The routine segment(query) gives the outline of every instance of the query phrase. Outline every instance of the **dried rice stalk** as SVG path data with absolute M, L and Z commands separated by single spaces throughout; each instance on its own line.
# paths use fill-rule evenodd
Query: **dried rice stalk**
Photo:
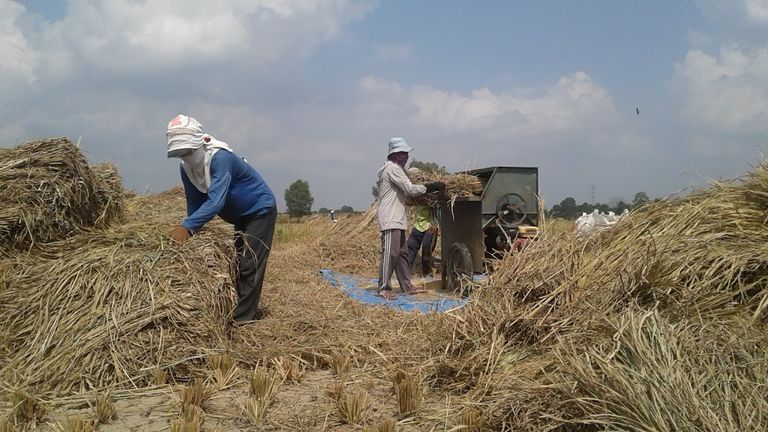
M 259 425 L 266 416 L 267 410 L 272 400 L 270 399 L 252 396 L 247 399 L 244 407 L 244 411 L 249 421 L 253 425 Z
M 180 397 L 180 404 L 182 413 L 186 413 L 190 410 L 194 410 L 196 408 L 202 409 L 204 402 L 208 400 L 212 395 L 213 391 L 205 386 L 202 380 L 196 379 L 189 386 L 182 386 Z
M 325 391 L 325 396 L 337 403 L 343 394 L 344 392 L 344 385 L 339 382 L 333 382 Z
M 627 310 L 613 323 L 615 343 L 592 349 L 584 354 L 583 347 L 565 346 L 561 354 L 564 370 L 576 385 L 571 392 L 572 401 L 583 412 L 574 422 L 613 429 L 628 430 L 764 430 L 768 425 L 768 400 L 761 391 L 768 376 L 768 365 L 765 361 L 768 350 L 761 340 L 763 335 L 749 330 L 741 334 L 723 335 L 721 325 L 701 329 L 705 338 L 699 341 L 689 324 L 671 324 L 657 312 Z
M 478 410 L 474 409 L 468 409 L 463 411 L 462 411 L 459 417 L 459 422 L 458 429 L 454 428 L 456 430 L 464 432 L 482 432 L 481 414 Z
M 330 363 L 331 369 L 334 375 L 339 376 L 345 374 L 349 371 L 351 363 L 351 359 L 349 356 L 333 351 L 330 356 Z
M 376 423 L 364 429 L 367 432 L 395 432 L 396 430 L 397 421 L 393 418 L 388 418 L 384 420 Z
M 214 380 L 219 390 L 224 389 L 231 385 L 234 381 L 239 371 L 234 360 L 230 354 L 225 352 L 211 355 L 208 359 L 209 363 L 209 367 L 213 375 Z
M 258 367 L 253 373 L 250 382 L 250 396 L 243 407 L 244 412 L 249 421 L 253 425 L 258 425 L 265 417 L 268 409 L 272 402 L 280 384 L 276 371 L 270 371 L 263 367 Z
M 96 172 L 90 168 L 80 149 L 65 138 L 54 138 L 28 142 L 12 148 L 0 148 L 0 201 L 4 202 L 0 209 L 0 256 L 9 254 L 12 249 L 26 250 L 37 244 L 63 239 L 79 231 L 92 227 L 104 227 L 122 218 L 124 194 L 119 175 L 113 165 L 101 165 Z
M 22 424 L 29 425 L 34 428 L 37 423 L 45 416 L 47 409 L 36 399 L 24 391 L 17 389 L 12 392 L 10 396 L 10 400 L 12 408 L 11 416 L 15 424 Z
M 11 419 L 7 418 L 1 421 L 0 422 L 0 432 L 17 432 L 18 430 Z
M 205 416 L 203 410 L 197 406 L 190 406 L 188 410 L 184 411 L 181 418 L 173 421 L 171 424 L 171 432 L 201 432 Z
M 94 406 L 94 416 L 98 424 L 109 423 L 116 418 L 116 407 L 111 398 L 110 391 L 102 392 L 97 399 Z
M 398 405 L 398 412 L 402 415 L 406 416 L 411 415 L 417 411 L 421 404 L 422 394 L 418 381 L 411 375 L 399 369 L 393 377 L 393 387 Z
M 125 190 L 123 186 L 122 179 L 116 165 L 110 162 L 106 162 L 91 166 L 95 178 L 94 193 L 98 206 L 102 211 L 95 221 L 96 228 L 104 228 L 114 223 L 120 223 L 124 222 L 125 212 L 125 203 L 129 195 Z
M 82 417 L 78 415 L 73 416 L 67 416 L 64 422 L 56 422 L 52 424 L 53 429 L 57 432 L 91 432 L 95 431 L 95 427 L 92 421 L 87 420 Z
M 365 390 L 359 389 L 352 392 L 345 392 L 337 401 L 337 407 L 340 415 L 346 423 L 354 425 L 361 424 L 367 416 L 371 405 L 369 394 Z
M 356 274 L 370 274 L 376 272 L 380 258 L 379 244 L 380 232 L 377 217 L 377 206 L 375 204 L 361 216 L 353 216 L 341 219 L 335 224 L 326 233 L 322 234 L 318 244 L 319 252 L 324 266 L 338 271 Z
M 249 385 L 250 396 L 263 399 L 271 399 L 277 391 L 281 382 L 275 371 L 270 371 L 263 367 L 257 367 L 252 373 Z
M 296 383 L 301 381 L 306 372 L 306 368 L 300 361 L 293 357 L 281 357 L 272 360 L 276 370 L 280 373 L 284 381 Z
M 183 217 L 183 197 L 178 191 L 149 197 L 133 197 L 128 204 L 129 217 L 126 223 L 101 232 L 86 232 L 61 241 L 43 245 L 33 259 L 19 255 L 5 261 L 3 281 L 4 288 L 0 289 L 0 327 L 7 331 L 8 358 L 0 366 L 0 372 L 17 371 L 31 387 L 63 393 L 115 386 L 140 386 L 147 382 L 149 369 L 160 368 L 180 379 L 190 378 L 192 361 L 201 357 L 200 351 L 221 347 L 228 338 L 229 316 L 235 302 L 230 271 L 233 253 L 232 228 L 216 221 L 194 237 L 187 246 L 181 248 L 168 245 L 167 229 Z
M 452 174 L 437 172 L 420 171 L 415 173 L 408 173 L 414 183 L 421 184 L 436 182 L 441 182 L 445 183 L 446 187 L 445 191 L 439 192 L 433 192 L 412 196 L 408 196 L 406 199 L 406 205 L 422 205 L 433 206 L 442 201 L 452 201 L 460 197 L 465 197 L 478 196 L 482 194 L 484 187 L 483 183 L 477 176 L 461 173 Z
M 156 367 L 151 369 L 151 377 L 150 384 L 156 386 L 163 385 L 167 383 L 167 372 L 160 368 Z

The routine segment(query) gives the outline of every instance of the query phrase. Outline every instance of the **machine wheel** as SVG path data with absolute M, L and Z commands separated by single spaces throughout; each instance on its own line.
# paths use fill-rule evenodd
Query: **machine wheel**
M 469 293 L 469 283 L 471 280 L 473 272 L 473 265 L 470 252 L 467 246 L 462 243 L 454 243 L 449 248 L 444 271 L 446 288 L 453 292 L 467 297 Z
M 526 216 L 525 210 L 526 208 L 526 202 L 518 193 L 510 193 L 509 194 L 503 195 L 497 202 L 496 208 L 497 216 L 502 222 L 515 225 L 522 223 Z

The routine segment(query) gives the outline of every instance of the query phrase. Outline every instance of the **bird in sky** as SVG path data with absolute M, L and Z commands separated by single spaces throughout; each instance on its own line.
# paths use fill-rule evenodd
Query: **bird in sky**
M 639 112 L 639 108 L 636 107 L 636 114 L 639 115 L 640 111 Z

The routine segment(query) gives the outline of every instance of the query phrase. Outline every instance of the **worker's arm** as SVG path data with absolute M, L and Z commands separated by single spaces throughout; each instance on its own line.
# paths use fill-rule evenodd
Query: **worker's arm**
M 195 232 L 202 228 L 205 224 L 216 216 L 222 209 L 225 203 L 232 180 L 231 169 L 225 158 L 217 158 L 215 154 L 210 165 L 211 181 L 206 200 L 191 214 L 180 224 L 191 232 Z
M 428 189 L 423 185 L 419 185 L 413 184 L 401 168 L 393 166 L 393 169 L 388 170 L 392 184 L 404 191 L 408 195 L 419 195 L 425 193 Z

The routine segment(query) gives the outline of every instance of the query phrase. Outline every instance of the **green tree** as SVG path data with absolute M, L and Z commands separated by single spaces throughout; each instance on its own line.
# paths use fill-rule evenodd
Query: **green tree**
M 330 211 L 329 209 L 325 207 L 321 207 L 318 211 L 318 213 L 322 214 L 326 214 L 330 213 Z
M 300 179 L 298 179 L 289 186 L 285 191 L 284 196 L 288 212 L 290 216 L 300 218 L 300 217 L 311 213 L 311 208 L 314 200 L 310 191 L 308 182 Z
M 409 163 L 409 168 L 417 168 L 425 172 L 434 173 L 446 173 L 447 171 L 445 167 L 441 166 L 434 162 L 430 162 L 420 161 L 414 159 Z
M 645 192 L 641 191 L 642 192 L 637 192 L 634 196 L 632 203 L 632 206 L 635 208 L 642 206 L 650 202 L 649 196 Z
M 579 206 L 577 206 L 575 199 L 572 197 L 567 197 L 558 204 L 554 205 L 551 211 L 551 215 L 554 217 L 558 217 L 568 219 L 572 219 L 576 217 L 579 210 Z
M 339 213 L 353 213 L 354 211 L 354 209 L 350 206 L 346 205 L 342 205 L 339 211 Z

